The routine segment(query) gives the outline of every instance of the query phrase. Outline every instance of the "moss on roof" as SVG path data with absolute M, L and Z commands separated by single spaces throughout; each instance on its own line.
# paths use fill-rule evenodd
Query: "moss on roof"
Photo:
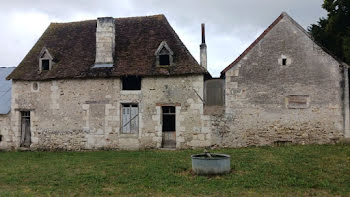
M 155 16 L 120 18 L 115 19 L 116 34 L 115 41 L 115 60 L 113 68 L 92 68 L 95 61 L 96 39 L 96 20 L 92 20 L 67 23 L 51 23 L 44 33 L 18 66 L 6 79 L 23 80 L 45 80 L 56 79 L 79 78 L 108 77 L 117 77 L 127 75 L 150 76 L 161 76 L 193 74 L 203 74 L 207 73 L 206 69 L 200 66 L 187 49 L 168 22 L 164 15 L 153 15 Z M 174 53 L 174 66 L 167 68 L 160 68 L 155 66 L 155 58 L 154 53 L 162 41 L 166 41 Z M 39 66 L 39 53 L 45 46 L 54 58 L 54 63 L 53 68 L 49 71 L 38 72 Z

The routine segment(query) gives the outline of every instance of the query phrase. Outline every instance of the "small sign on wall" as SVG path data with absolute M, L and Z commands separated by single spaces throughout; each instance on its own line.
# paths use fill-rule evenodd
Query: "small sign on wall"
M 286 100 L 286 107 L 289 109 L 304 109 L 309 107 L 310 99 L 309 95 L 288 95 L 285 100 Z

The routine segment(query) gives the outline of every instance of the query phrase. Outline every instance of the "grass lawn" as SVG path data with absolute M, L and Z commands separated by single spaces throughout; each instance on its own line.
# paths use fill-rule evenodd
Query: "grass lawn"
M 261 196 L 350 196 L 350 146 L 344 145 L 310 145 L 306 146 L 296 146 L 224 149 L 214 151 L 231 155 L 231 164 L 233 172 L 227 175 L 210 177 L 196 176 L 191 173 L 191 164 L 190 155 L 196 153 L 203 152 L 199 150 L 163 151 L 158 150 L 142 151 L 108 151 L 86 152 L 0 152 L 0 196 L 115 196 L 119 195 L 128 196 Z

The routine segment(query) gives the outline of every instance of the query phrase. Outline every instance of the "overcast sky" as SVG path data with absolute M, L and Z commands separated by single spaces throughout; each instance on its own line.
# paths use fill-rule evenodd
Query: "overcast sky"
M 164 14 L 181 39 L 195 58 L 199 61 L 200 27 L 201 22 L 206 24 L 206 40 L 208 49 L 208 69 L 213 76 L 219 76 L 220 71 L 232 62 L 279 16 L 281 12 L 285 11 L 300 24 L 305 28 L 318 21 L 319 17 L 325 16 L 326 12 L 321 8 L 322 0 L 141 0 L 55 0 L 0 0 L 0 22 L 2 26 L 0 33 L 0 66 L 17 66 L 51 22 L 67 22 L 97 18 L 103 16 L 122 17 Z

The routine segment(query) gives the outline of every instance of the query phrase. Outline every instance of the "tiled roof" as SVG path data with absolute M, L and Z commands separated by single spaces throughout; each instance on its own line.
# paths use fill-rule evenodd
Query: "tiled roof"
M 127 75 L 150 76 L 186 75 L 191 74 L 203 74 L 207 73 L 206 69 L 200 66 L 187 49 L 168 22 L 164 15 L 156 15 L 144 17 L 116 18 L 115 23 L 116 34 L 115 41 L 115 58 L 114 67 L 110 68 L 92 68 L 95 62 L 96 40 L 96 20 L 67 23 L 52 23 L 14 71 L 8 78 L 16 80 L 42 80 L 72 78 L 113 77 L 117 77 Z M 158 47 L 162 41 L 166 41 L 169 46 L 174 53 L 173 60 L 174 66 L 167 68 L 155 66 L 156 59 L 154 54 Z M 49 71 L 44 71 L 38 74 L 38 57 L 44 46 L 54 58 L 54 67 Z
M 11 86 L 12 82 L 7 80 L 6 81 L 6 77 L 16 68 L 12 67 L 0 67 L 0 114 L 7 114 L 10 112 L 11 104 Z

